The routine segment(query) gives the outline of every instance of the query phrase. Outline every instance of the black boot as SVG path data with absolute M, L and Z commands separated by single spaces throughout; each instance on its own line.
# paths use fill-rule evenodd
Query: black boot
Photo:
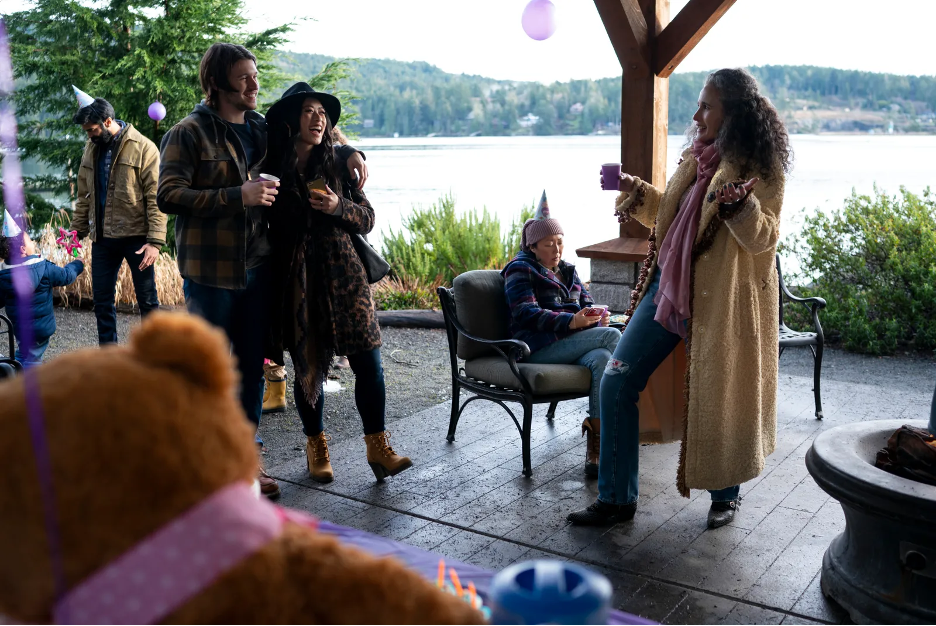
M 728 524 L 732 521 L 737 510 L 740 506 L 741 497 L 740 496 L 735 500 L 720 502 L 712 502 L 708 515 L 707 522 L 709 529 L 715 529 Z
M 596 526 L 611 525 L 620 522 L 632 520 L 636 512 L 637 502 L 624 505 L 608 504 L 598 500 L 584 510 L 570 513 L 567 518 L 573 525 L 591 525 Z

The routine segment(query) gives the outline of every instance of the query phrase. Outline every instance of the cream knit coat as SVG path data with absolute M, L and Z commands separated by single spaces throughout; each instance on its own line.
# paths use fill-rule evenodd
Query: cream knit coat
M 736 166 L 723 160 L 709 185 L 702 208 L 698 233 L 693 250 L 691 312 L 688 340 L 688 369 L 682 381 L 678 375 L 686 361 L 680 346 L 654 374 L 640 400 L 641 441 L 664 442 L 682 438 L 677 484 L 681 494 L 688 497 L 690 489 L 723 489 L 752 479 L 762 472 L 766 457 L 775 449 L 778 360 L 778 280 L 775 264 L 775 250 L 779 235 L 779 217 L 783 195 L 783 178 L 768 184 L 761 180 L 733 215 L 721 214 L 713 193 L 727 183 L 743 180 Z M 677 213 L 681 197 L 696 178 L 697 160 L 687 151 L 664 192 L 639 179 L 633 192 L 619 194 L 615 209 L 653 229 L 651 249 L 632 299 L 632 310 L 643 297 L 657 267 L 657 244 L 662 243 Z M 685 402 L 665 401 L 666 390 L 676 396 L 684 385 Z

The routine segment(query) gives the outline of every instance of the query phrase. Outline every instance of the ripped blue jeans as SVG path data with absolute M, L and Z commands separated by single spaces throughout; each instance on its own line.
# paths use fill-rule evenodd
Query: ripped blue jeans
M 588 418 L 600 418 L 600 385 L 607 363 L 622 334 L 615 328 L 607 327 L 591 327 L 574 333 L 532 353 L 526 362 L 537 364 L 572 364 L 583 365 L 590 368 L 592 379 L 589 401 Z
M 683 339 L 677 334 L 671 333 L 654 320 L 657 308 L 653 301 L 659 286 L 660 272 L 656 271 L 652 281 L 620 340 L 602 378 L 600 392 L 601 414 L 601 430 L 598 487 L 600 501 L 611 504 L 629 504 L 638 500 L 639 429 L 638 400 L 640 392 L 644 390 L 651 375 L 675 348 L 683 349 Z M 737 498 L 741 486 L 736 486 L 710 492 L 713 502 L 729 501 Z

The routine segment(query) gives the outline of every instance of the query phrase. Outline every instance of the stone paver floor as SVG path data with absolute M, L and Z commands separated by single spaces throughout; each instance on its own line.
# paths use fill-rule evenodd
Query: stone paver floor
M 581 562 L 605 574 L 614 583 L 616 608 L 665 623 L 738 623 L 799 624 L 847 622 L 847 614 L 823 598 L 818 586 L 821 558 L 829 543 L 845 526 L 841 506 L 817 487 L 805 468 L 804 456 L 818 432 L 844 423 L 876 419 L 927 419 L 932 395 L 931 383 L 924 390 L 917 384 L 883 386 L 823 379 L 824 421 L 814 420 L 811 378 L 785 374 L 781 368 L 777 448 L 762 475 L 742 486 L 743 505 L 731 526 L 707 532 L 708 493 L 694 491 L 690 500 L 679 496 L 674 485 L 679 444 L 640 447 L 640 503 L 635 521 L 604 529 L 571 527 L 565 520 L 566 513 L 590 504 L 597 496 L 597 482 L 583 475 L 585 446 L 580 427 L 586 408 L 585 400 L 560 403 L 554 422 L 545 420 L 545 405 L 535 409 L 531 480 L 522 477 L 519 433 L 503 409 L 485 401 L 472 403 L 462 415 L 454 444 L 445 440 L 451 404 L 444 403 L 393 423 L 393 448 L 413 458 L 414 468 L 378 484 L 365 461 L 364 443 L 359 438 L 331 448 L 337 480 L 328 486 L 309 481 L 303 455 L 268 470 L 282 481 L 284 505 L 309 511 L 317 516 L 495 570 L 521 560 L 544 557 Z

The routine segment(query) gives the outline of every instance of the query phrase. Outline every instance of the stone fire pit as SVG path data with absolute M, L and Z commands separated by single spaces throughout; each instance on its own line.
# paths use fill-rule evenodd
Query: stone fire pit
M 891 434 L 904 424 L 926 428 L 926 421 L 888 420 L 843 425 L 824 432 L 817 437 L 806 456 L 807 469 L 821 488 L 841 503 L 846 519 L 845 531 L 834 539 L 824 556 L 821 577 L 821 591 L 844 607 L 856 624 L 889 623 L 936 624 L 936 487 L 890 474 L 874 466 L 875 455 L 886 443 Z

